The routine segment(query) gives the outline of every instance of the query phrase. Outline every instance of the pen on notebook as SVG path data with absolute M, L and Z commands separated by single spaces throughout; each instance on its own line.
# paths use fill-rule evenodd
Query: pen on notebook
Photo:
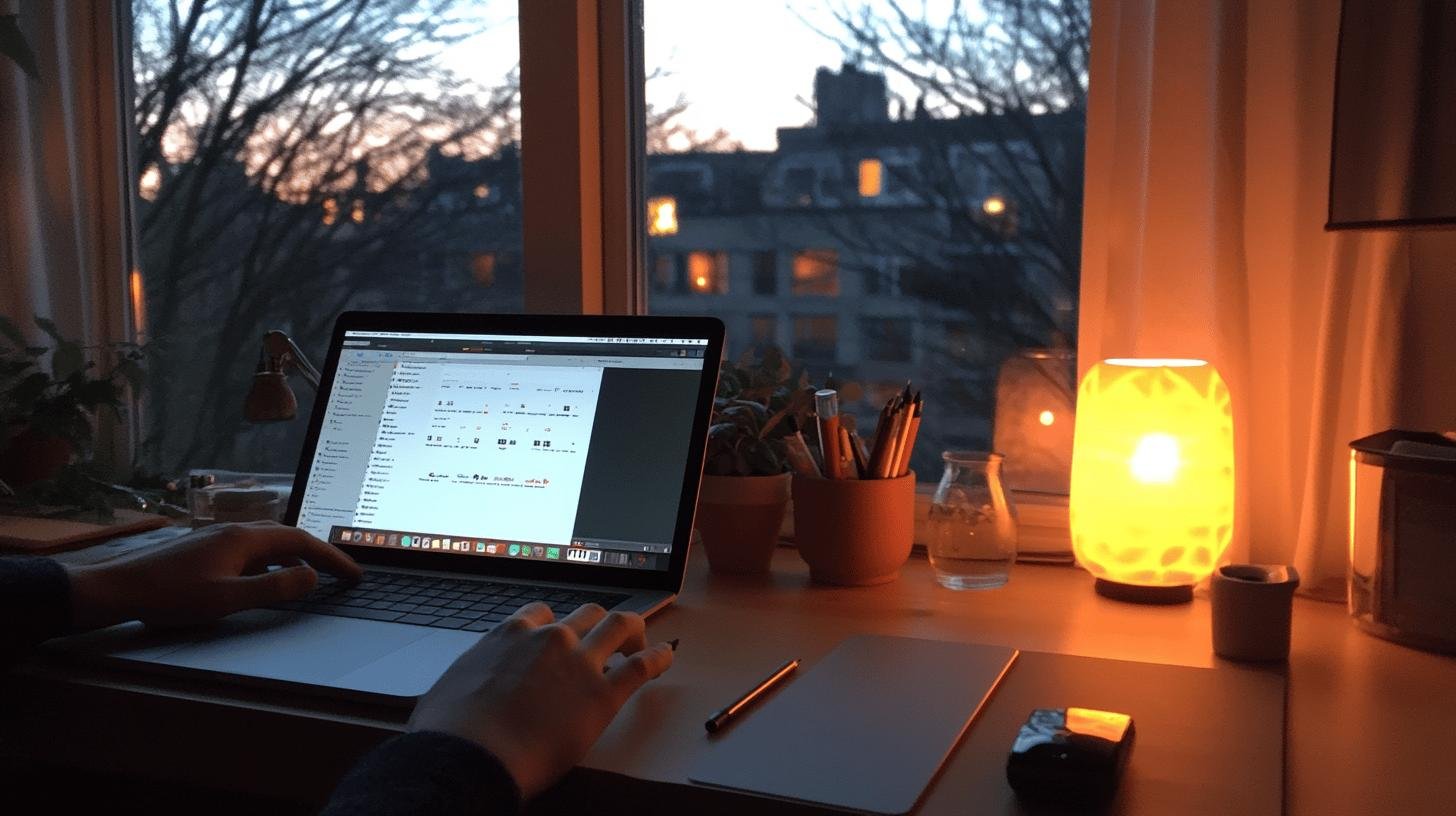
M 838 393 L 831 389 L 821 389 L 815 393 L 815 410 L 818 422 L 820 448 L 826 477 L 832 479 L 842 478 L 840 456 Z
M 796 658 L 786 663 L 743 695 L 711 716 L 705 723 L 705 728 L 709 734 L 717 732 L 740 716 L 743 711 L 770 690 L 778 685 L 800 665 L 800 660 Z

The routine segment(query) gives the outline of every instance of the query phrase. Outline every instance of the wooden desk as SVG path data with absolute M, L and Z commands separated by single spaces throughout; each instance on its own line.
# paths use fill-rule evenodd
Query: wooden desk
M 935 587 L 927 562 L 914 557 L 896 583 L 866 590 L 813 587 L 794 550 L 777 552 L 772 578 L 729 579 L 708 574 L 702 558 L 695 559 L 680 602 L 651 620 L 651 638 L 682 638 L 675 667 L 631 701 L 566 786 L 564 795 L 590 797 L 594 802 L 631 800 L 701 805 L 700 792 L 686 787 L 686 770 L 703 744 L 702 719 L 789 655 L 811 664 L 847 635 L 864 632 L 1003 644 L 1029 650 L 1192 666 L 1212 666 L 1207 599 L 1176 607 L 1137 607 L 1095 596 L 1090 576 L 1073 568 L 1017 565 L 1006 589 L 961 594 Z M 367 747 L 400 728 L 406 713 L 262 690 L 71 666 L 39 657 L 11 671 L 4 706 L 28 702 L 4 716 L 5 749 L 48 761 L 312 802 L 321 801 L 339 774 Z M 1456 729 L 1456 660 L 1399 647 L 1356 631 L 1340 606 L 1297 599 L 1289 676 L 1286 811 L 1293 814 L 1456 813 L 1456 774 L 1450 773 L 1444 746 Z M 944 778 L 925 803 L 927 811 L 966 812 L 965 804 L 936 800 Z

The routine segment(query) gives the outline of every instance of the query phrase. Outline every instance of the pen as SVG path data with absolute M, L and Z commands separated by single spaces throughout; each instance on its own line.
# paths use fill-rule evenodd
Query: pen
M 821 389 L 815 393 L 815 409 L 818 420 L 819 439 L 825 474 L 826 478 L 835 479 L 844 478 L 841 471 L 839 430 L 840 424 L 837 391 L 830 389 Z
M 705 727 L 708 733 L 716 733 L 739 716 L 745 709 L 796 670 L 800 663 L 800 659 L 793 659 L 783 665 L 748 692 L 716 713 L 705 722 Z

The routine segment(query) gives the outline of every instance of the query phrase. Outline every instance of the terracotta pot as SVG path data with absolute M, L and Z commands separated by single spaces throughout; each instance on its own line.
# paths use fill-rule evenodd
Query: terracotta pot
M 75 456 L 75 447 L 65 438 L 40 432 L 29 426 L 10 437 L 0 452 L 0 479 L 12 487 L 18 488 L 39 481 L 55 478 Z
M 832 480 L 796 474 L 793 478 L 795 539 L 801 557 L 809 566 L 812 579 L 818 582 L 846 586 L 865 586 L 885 583 L 895 580 L 911 551 L 914 536 L 915 476 L 912 472 L 903 477 L 880 480 Z
M 695 524 L 703 542 L 711 570 L 724 573 L 764 573 L 768 571 L 774 549 L 777 544 L 790 489 L 789 473 L 771 476 L 741 477 L 704 475 L 700 489 Z

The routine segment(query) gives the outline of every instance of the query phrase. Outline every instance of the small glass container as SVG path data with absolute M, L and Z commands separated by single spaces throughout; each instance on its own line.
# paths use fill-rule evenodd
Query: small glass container
M 1003 456 L 996 453 L 968 451 L 948 451 L 941 454 L 946 466 L 930 507 L 926 541 L 930 561 L 940 585 L 956 590 L 997 588 L 1006 584 L 1017 552 L 1018 528 L 1016 512 L 1002 482 Z

